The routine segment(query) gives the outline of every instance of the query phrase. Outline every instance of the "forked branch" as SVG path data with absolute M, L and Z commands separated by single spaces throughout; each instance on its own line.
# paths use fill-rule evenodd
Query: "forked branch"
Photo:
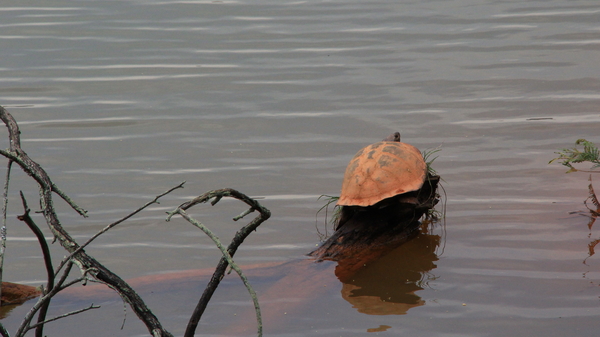
M 173 215 L 178 214 L 196 226 L 202 229 L 217 245 L 221 249 L 223 256 L 220 260 L 214 273 L 195 309 L 189 321 L 184 337 L 193 337 L 200 319 L 220 282 L 223 278 L 229 264 L 239 274 L 251 295 L 252 295 L 257 316 L 258 328 L 258 335 L 262 337 L 262 325 L 260 311 L 256 297 L 254 292 L 247 282 L 241 271 L 233 262 L 232 258 L 239 247 L 249 234 L 270 217 L 270 211 L 255 200 L 233 189 L 228 188 L 210 191 L 187 202 L 182 204 L 175 210 L 168 213 L 167 221 L 169 221 Z M 253 220 L 237 232 L 226 250 L 209 230 L 200 223 L 187 215 L 186 210 L 198 204 L 207 202 L 212 199 L 211 204 L 214 205 L 220 201 L 223 197 L 231 197 L 240 200 L 250 206 L 248 210 L 233 218 L 236 221 L 255 211 L 259 213 Z

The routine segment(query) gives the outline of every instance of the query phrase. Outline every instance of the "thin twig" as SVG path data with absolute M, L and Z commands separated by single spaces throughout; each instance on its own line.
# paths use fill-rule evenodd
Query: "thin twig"
M 57 293 L 69 287 L 79 283 L 82 283 L 82 285 L 85 285 L 86 281 L 88 281 L 88 280 L 87 276 L 83 277 L 80 277 L 76 279 L 70 281 L 61 286 L 56 292 Z
M 89 307 L 77 310 L 61 315 L 55 317 L 47 320 L 42 321 L 30 326 L 27 330 L 30 330 L 50 322 L 55 321 L 59 319 L 78 314 L 92 309 L 97 309 L 101 307 L 99 306 L 95 306 L 94 307 L 93 302 Z
M 62 275 L 58 282 L 57 281 L 55 287 L 63 287 L 63 285 L 71 271 L 73 265 L 73 261 L 71 260 L 69 260 L 66 265 L 65 270 L 64 270 Z
M 20 157 L 20 153 L 12 150 L 7 151 L 5 150 L 0 150 L 0 154 L 1 154 L 10 160 L 15 162 L 24 169 L 25 172 L 41 184 L 43 183 L 38 175 L 36 175 L 34 171 L 42 168 L 34 162 L 27 158 L 29 160 L 22 160 Z M 87 218 L 87 211 L 79 206 L 69 197 L 53 183 L 50 180 L 49 185 L 50 190 L 58 195 L 66 202 L 79 214 Z M 37 167 L 27 167 L 33 163 L 37 165 Z M 0 112 L 0 116 L 1 118 L 2 112 L 9 113 L 2 109 Z M 20 152 L 23 151 L 19 148 Z
M 247 215 L 255 211 L 256 210 L 252 207 L 247 210 L 243 212 L 237 216 L 232 219 L 233 221 L 237 221 L 243 218 Z
M 87 217 L 87 210 L 84 209 L 79 206 L 67 195 L 61 190 L 53 183 L 52 184 L 52 191 L 58 195 L 73 208 L 76 212 L 84 217 Z
M 65 261 L 69 260 L 81 251 L 93 241 L 98 237 L 114 227 L 135 215 L 143 210 L 149 206 L 153 204 L 158 203 L 158 199 L 166 195 L 179 188 L 183 188 L 185 181 L 184 181 L 159 195 L 139 208 L 122 218 L 108 225 L 93 236 L 89 239 L 82 245 L 78 248 L 73 251 L 67 258 L 63 260 L 57 269 L 58 272 L 63 266 Z

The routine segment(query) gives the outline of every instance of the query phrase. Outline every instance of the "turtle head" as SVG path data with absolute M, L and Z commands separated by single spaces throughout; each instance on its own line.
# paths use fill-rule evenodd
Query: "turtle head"
M 400 142 L 400 134 L 399 132 L 395 132 L 393 133 L 384 139 L 383 140 L 383 141 Z

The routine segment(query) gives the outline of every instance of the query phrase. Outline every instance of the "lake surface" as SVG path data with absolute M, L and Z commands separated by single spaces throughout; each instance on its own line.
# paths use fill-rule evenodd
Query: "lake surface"
M 297 279 L 264 303 L 267 308 L 296 308 L 265 322 L 265 335 L 272 336 L 596 336 L 600 327 L 600 260 L 587 246 L 600 237 L 599 229 L 587 226 L 589 218 L 568 212 L 586 209 L 588 174 L 566 174 L 564 166 L 548 163 L 559 149 L 570 147 L 581 137 L 600 144 L 600 4 L 597 0 L 562 1 L 147 1 L 5 1 L 0 9 L 0 104 L 13 114 L 22 129 L 23 149 L 47 170 L 54 182 L 90 213 L 83 220 L 57 198 L 55 202 L 64 227 L 80 242 L 184 180 L 186 187 L 163 198 L 162 202 L 103 235 L 86 251 L 124 279 L 214 266 L 220 255 L 207 237 L 181 219 L 165 222 L 165 213 L 187 200 L 212 189 L 231 187 L 256 198 L 274 214 L 243 245 L 235 259 L 241 265 L 287 263 L 248 274 L 262 296 L 284 275 Z M 355 279 L 355 283 L 343 285 L 334 278 L 334 264 L 304 265 L 305 254 L 314 249 L 325 229 L 320 194 L 338 195 L 346 164 L 357 150 L 396 131 L 402 132 L 402 140 L 424 150 L 442 147 L 433 166 L 443 178 L 445 219 Z M 31 207 L 36 208 L 37 185 L 16 169 L 11 182 L 5 280 L 37 285 L 45 281 L 41 253 L 30 231 L 14 217 L 22 212 L 18 191 L 23 189 Z M 102 309 L 47 326 L 48 336 L 135 336 L 148 334 L 129 309 L 123 331 L 123 305 L 113 297 L 102 302 Z M 212 302 L 198 329 L 198 336 L 229 335 L 229 327 L 249 324 L 240 334 L 253 336 L 251 301 L 241 283 L 230 274 Z M 168 330 L 180 336 L 205 279 L 198 285 L 175 284 L 170 289 L 140 291 Z M 216 206 L 197 206 L 191 213 L 227 241 L 241 224 L 230 221 L 246 207 L 233 201 L 223 201 Z M 12 333 L 32 303 L 15 308 L 3 323 Z M 89 301 L 58 301 L 54 314 L 89 306 Z M 52 248 L 57 262 L 65 254 L 56 243 Z M 35 219 L 51 238 L 39 214 Z M 9 147 L 5 131 L 0 146 Z M 305 290 L 320 284 L 319 291 Z

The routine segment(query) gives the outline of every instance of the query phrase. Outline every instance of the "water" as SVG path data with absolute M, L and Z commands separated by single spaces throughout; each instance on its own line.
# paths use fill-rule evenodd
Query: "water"
M 218 255 L 207 238 L 182 220 L 164 223 L 165 213 L 184 201 L 214 188 L 231 187 L 257 198 L 273 212 L 273 217 L 248 239 L 235 259 L 242 265 L 288 261 L 293 267 L 275 268 L 271 277 L 254 274 L 260 297 L 283 275 L 298 275 L 296 286 L 281 287 L 280 300 L 265 300 L 265 307 L 290 308 L 290 313 L 265 326 L 267 335 L 285 336 L 386 334 L 424 336 L 489 336 L 596 335 L 600 289 L 599 263 L 587 246 L 599 237 L 596 228 L 587 229 L 588 218 L 567 213 L 584 208 L 588 182 L 586 173 L 565 174 L 563 166 L 547 164 L 557 150 L 572 146 L 579 137 L 599 143 L 600 71 L 600 6 L 594 1 L 453 1 L 291 1 L 35 1 L 5 2 L 0 10 L 0 102 L 21 124 L 24 150 L 47 170 L 54 182 L 91 213 L 83 220 L 57 199 L 60 217 L 66 229 L 80 241 L 184 180 L 186 187 L 99 238 L 87 251 L 125 279 L 166 272 L 214 267 Z M 378 280 L 407 278 L 415 294 L 395 294 L 398 303 L 392 314 L 367 314 L 372 302 L 360 307 L 335 278 L 331 264 L 305 269 L 295 264 L 319 242 L 314 213 L 324 204 L 317 196 L 338 194 L 345 165 L 358 149 L 399 130 L 404 140 L 424 150 L 442 146 L 434 166 L 442 176 L 447 195 L 445 227 L 438 223 L 432 234 L 442 236 L 436 249 L 411 263 L 383 261 Z M 15 173 L 11 186 L 5 280 L 38 285 L 45 279 L 38 248 L 27 228 L 13 218 L 23 212 L 16 194 L 22 188 L 33 208 L 38 189 L 23 173 Z M 48 326 L 48 335 L 143 335 L 147 333 L 131 312 L 121 332 L 122 306 L 115 298 L 104 301 L 102 311 Z M 251 325 L 243 332 L 252 336 L 251 307 L 244 289 L 232 276 L 213 302 L 200 328 L 206 335 L 221 333 L 240 320 Z M 149 304 L 170 331 L 180 335 L 198 291 L 182 286 L 183 294 L 175 296 L 176 290 L 145 292 Z M 239 227 L 229 220 L 246 208 L 229 201 L 198 208 L 192 213 L 226 240 Z M 29 306 L 17 307 L 3 322 L 12 332 Z M 300 292 L 298 285 L 327 284 L 316 296 Z M 58 303 L 58 311 L 88 306 L 90 302 L 72 303 Z M 397 255 L 399 260 L 421 248 L 420 240 Z M 356 283 L 366 292 L 373 280 Z M 65 253 L 53 246 L 56 261 Z

